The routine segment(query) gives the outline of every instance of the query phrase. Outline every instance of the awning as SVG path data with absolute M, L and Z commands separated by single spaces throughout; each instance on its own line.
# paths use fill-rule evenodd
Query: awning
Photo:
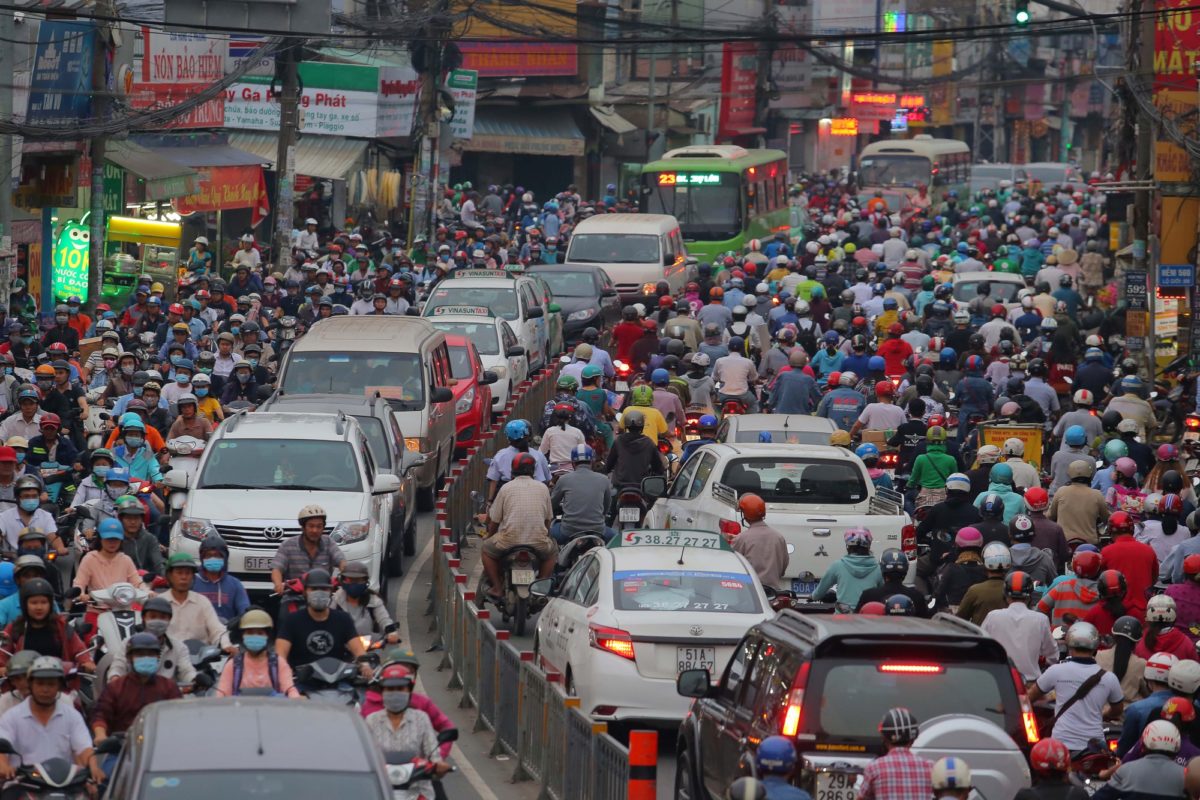
M 145 191 L 147 200 L 165 200 L 190 194 L 195 191 L 198 177 L 195 170 L 176 161 L 171 160 L 135 143 L 125 140 L 112 140 L 105 147 L 105 159 L 144 180 Z
M 616 134 L 620 135 L 638 130 L 637 126 L 623 117 L 610 107 L 589 106 L 589 110 L 593 117 L 604 127 Z
M 298 141 L 295 152 L 295 169 L 297 174 L 320 178 L 343 180 L 361 161 L 367 145 L 366 140 L 348 139 L 331 136 L 307 136 Z M 253 154 L 261 159 L 258 163 L 274 165 L 277 156 L 278 140 L 275 134 L 248 134 L 238 133 L 230 136 L 230 145 Z
M 477 108 L 473 138 L 464 142 L 465 150 L 478 152 L 511 153 L 550 156 L 580 156 L 584 154 L 585 138 L 567 108 L 545 108 L 534 111 L 528 109 L 505 107 Z
M 150 148 L 153 152 L 160 156 L 194 168 L 234 166 L 260 166 L 266 163 L 262 157 L 256 154 L 228 146 L 216 145 L 202 145 L 200 146 L 189 146 Z

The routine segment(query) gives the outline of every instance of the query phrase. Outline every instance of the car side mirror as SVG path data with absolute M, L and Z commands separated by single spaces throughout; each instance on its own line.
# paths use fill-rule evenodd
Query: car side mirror
M 499 380 L 499 376 L 493 371 L 489 370 L 485 370 L 482 374 L 480 383 L 486 385 L 494 384 Z
M 512 346 L 506 352 L 506 357 L 520 357 L 526 355 L 526 349 L 522 346 Z
M 662 496 L 666 491 L 666 479 L 662 476 L 649 476 L 641 480 L 641 492 L 645 497 L 656 499 Z
M 615 297 L 619 294 L 616 289 L 612 287 L 607 287 L 601 290 L 601 296 L 606 298 Z
M 529 590 L 532 595 L 538 597 L 547 598 L 552 595 L 555 581 L 551 578 L 546 578 L 535 581 L 530 585 Z
M 187 490 L 189 487 L 189 473 L 180 469 L 175 469 L 167 472 L 163 479 L 163 484 L 169 488 L 177 490 Z
M 708 696 L 712 689 L 711 678 L 707 669 L 689 669 L 680 673 L 676 681 L 677 694 L 685 697 L 700 698 Z
M 544 315 L 544 310 L 540 307 L 535 307 L 527 309 L 526 316 L 529 319 L 533 319 L 542 318 Z
M 427 459 L 426 455 L 418 452 L 406 450 L 402 458 L 402 467 L 405 471 L 421 467 L 426 463 Z
M 109 736 L 103 740 L 96 746 L 95 751 L 97 754 L 104 755 L 116 754 L 120 752 L 123 742 L 123 737 L 119 736 Z M 209 679 L 211 683 L 211 677 L 206 675 Z M 1 750 L 0 752 L 6 752 Z
M 375 477 L 372 488 L 372 495 L 385 495 L 395 493 L 400 487 L 401 481 L 398 476 L 390 474 L 380 474 Z
M 453 401 L 453 395 L 450 389 L 445 387 L 435 387 L 431 394 L 431 401 L 434 403 L 445 403 Z

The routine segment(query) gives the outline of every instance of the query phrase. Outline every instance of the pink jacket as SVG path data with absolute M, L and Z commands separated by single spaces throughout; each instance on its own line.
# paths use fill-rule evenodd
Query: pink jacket
M 413 692 L 409 707 L 425 712 L 429 717 L 435 731 L 439 733 L 445 730 L 455 728 L 455 724 L 445 715 L 427 695 Z M 381 694 L 373 690 L 367 690 L 362 702 L 360 712 L 364 718 L 375 712 L 383 709 Z M 447 758 L 452 748 L 452 743 L 444 743 L 439 749 L 443 759 Z
M 1200 584 L 1190 581 L 1174 584 L 1167 587 L 1166 594 L 1176 602 L 1177 616 L 1176 625 L 1193 643 L 1200 639 Z

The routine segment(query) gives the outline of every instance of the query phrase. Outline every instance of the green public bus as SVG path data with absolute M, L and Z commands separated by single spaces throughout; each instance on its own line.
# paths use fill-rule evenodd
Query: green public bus
M 703 145 L 670 149 L 661 159 L 642 166 L 640 210 L 644 213 L 671 214 L 678 220 L 689 254 L 703 261 L 711 261 L 726 251 L 741 252 L 750 239 L 768 239 L 780 230 L 792 237 L 801 235 L 803 211 L 789 208 L 787 198 L 787 156 L 783 151 L 766 149 L 751 150 L 729 145 Z

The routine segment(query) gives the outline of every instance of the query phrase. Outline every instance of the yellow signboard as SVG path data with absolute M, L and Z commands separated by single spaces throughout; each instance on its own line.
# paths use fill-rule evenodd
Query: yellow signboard
M 992 445 L 1002 448 L 1006 439 L 1015 438 L 1021 440 L 1024 445 L 1024 455 L 1023 460 L 1030 464 L 1040 471 L 1042 467 L 1043 430 L 1041 426 L 1033 424 L 1022 424 L 1002 425 L 989 424 L 980 426 L 981 445 Z

